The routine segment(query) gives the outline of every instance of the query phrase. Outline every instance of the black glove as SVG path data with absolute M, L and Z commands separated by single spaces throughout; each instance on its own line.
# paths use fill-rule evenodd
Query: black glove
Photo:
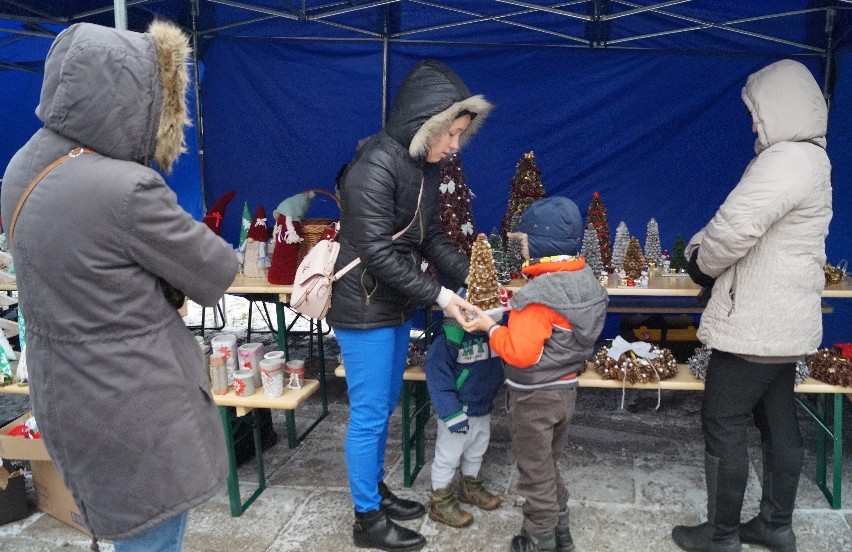
M 176 310 L 183 306 L 186 297 L 184 293 L 174 287 L 162 278 L 158 278 L 163 294 L 166 299 Z
M 687 268 L 687 272 L 693 282 L 703 287 L 712 287 L 715 281 L 715 279 L 702 272 L 697 263 L 698 248 L 696 248 L 691 255 Z
M 712 294 L 712 288 L 716 279 L 703 273 L 698 266 L 697 262 L 698 248 L 696 248 L 691 256 L 687 267 L 687 271 L 693 282 L 703 287 L 696 298 L 700 307 L 706 307 Z
M 705 308 L 708 303 L 712 293 L 712 286 L 703 287 L 697 296 L 697 301 L 700 307 Z

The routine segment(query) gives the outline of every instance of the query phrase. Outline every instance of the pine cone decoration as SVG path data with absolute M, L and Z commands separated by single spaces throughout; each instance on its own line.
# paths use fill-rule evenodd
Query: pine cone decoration
M 846 387 L 852 387 L 852 361 L 841 355 L 839 349 L 835 348 L 826 348 L 819 350 L 808 358 L 808 363 L 811 377 L 827 384 Z
M 608 348 L 602 347 L 596 354 L 593 359 L 596 372 L 604 379 L 615 379 L 631 385 L 638 383 L 653 383 L 673 377 L 677 372 L 677 362 L 669 348 L 660 348 L 652 345 L 650 351 L 659 355 L 659 356 L 651 360 L 639 357 L 630 350 L 620 356 L 617 362 L 608 356 Z

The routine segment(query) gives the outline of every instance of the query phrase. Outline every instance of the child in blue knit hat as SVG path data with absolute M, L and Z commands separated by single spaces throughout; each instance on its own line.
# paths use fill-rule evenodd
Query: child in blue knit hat
M 480 468 L 490 440 L 490 425 L 493 402 L 503 383 L 503 364 L 500 358 L 491 352 L 485 332 L 467 333 L 451 318 L 447 317 L 439 333 L 429 348 L 425 363 L 426 380 L 432 404 L 437 414 L 438 424 L 434 458 L 431 471 L 432 491 L 428 512 L 431 520 L 457 528 L 469 526 L 473 520 L 472 514 L 461 508 L 459 501 L 474 505 L 484 510 L 493 510 L 500 506 L 501 499 L 486 490 Z M 458 497 L 452 481 L 460 467 L 462 476 L 458 486 Z
M 564 450 L 576 401 L 579 374 L 592 353 L 605 321 L 608 296 L 583 258 L 577 256 L 583 229 L 581 215 L 575 203 L 568 198 L 556 196 L 537 200 L 525 211 L 516 229 L 525 239 L 527 260 L 521 272 L 531 279 L 512 297 L 507 325 L 496 324 L 485 312 L 476 312 L 477 329 L 488 332 L 492 351 L 503 359 L 507 388 L 507 405 L 509 428 L 519 474 L 516 490 L 525 499 L 521 532 L 513 537 L 510 546 L 511 552 L 571 552 L 575 549 L 569 526 L 568 490 L 558 467 L 559 460 Z

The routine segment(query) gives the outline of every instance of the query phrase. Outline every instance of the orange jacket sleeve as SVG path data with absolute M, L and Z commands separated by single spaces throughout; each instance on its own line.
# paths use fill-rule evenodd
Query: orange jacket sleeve
M 524 368 L 534 365 L 540 358 L 545 341 L 550 338 L 554 326 L 570 329 L 572 325 L 566 318 L 550 308 L 540 304 L 530 304 L 520 311 L 512 310 L 509 315 L 508 325 L 498 327 L 491 332 L 489 342 L 492 349 L 505 361 L 519 368 Z

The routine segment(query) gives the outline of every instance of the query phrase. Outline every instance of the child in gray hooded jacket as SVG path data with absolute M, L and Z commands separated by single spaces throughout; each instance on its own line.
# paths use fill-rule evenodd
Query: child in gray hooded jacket
M 605 321 L 608 296 L 583 258 L 576 255 L 582 232 L 582 220 L 576 205 L 567 198 L 553 197 L 535 201 L 523 215 L 518 228 L 527 234 L 529 260 L 524 265 L 522 272 L 532 279 L 511 299 L 508 326 L 502 326 L 478 310 L 477 327 L 488 332 L 490 346 L 505 362 L 510 432 L 519 472 L 518 493 L 526 499 L 523 508 L 524 518 L 520 534 L 511 539 L 512 552 L 556 551 L 571 552 L 574 548 L 569 528 L 567 501 L 569 494 L 558 469 L 558 461 L 567 439 L 567 432 L 576 402 L 577 376 L 592 353 Z

